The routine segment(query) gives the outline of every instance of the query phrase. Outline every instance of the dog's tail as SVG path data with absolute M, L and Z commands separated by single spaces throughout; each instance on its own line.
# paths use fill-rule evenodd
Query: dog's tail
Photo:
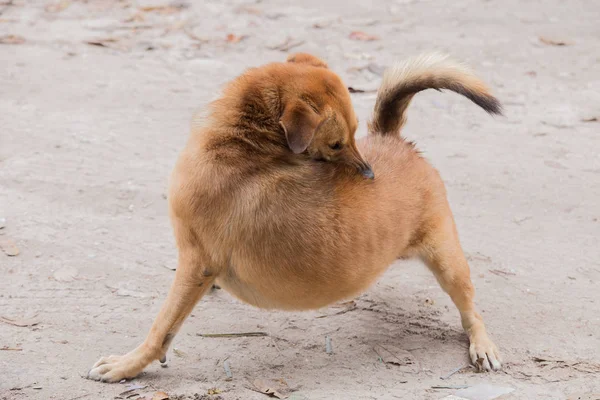
M 450 59 L 446 55 L 436 54 L 426 54 L 411 59 L 386 70 L 384 74 L 382 84 L 378 91 L 373 117 L 369 124 L 369 131 L 373 133 L 386 134 L 398 134 L 406 120 L 406 110 L 412 98 L 416 93 L 430 88 L 438 90 L 447 89 L 465 96 L 491 114 L 502 114 L 502 109 L 500 103 L 490 92 L 486 85 L 465 66 Z

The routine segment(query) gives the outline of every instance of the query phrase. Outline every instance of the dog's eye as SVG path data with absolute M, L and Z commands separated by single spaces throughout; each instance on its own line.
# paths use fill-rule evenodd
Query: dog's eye
M 342 147 L 341 141 L 340 143 L 339 141 L 329 145 L 329 147 L 333 150 L 340 150 Z

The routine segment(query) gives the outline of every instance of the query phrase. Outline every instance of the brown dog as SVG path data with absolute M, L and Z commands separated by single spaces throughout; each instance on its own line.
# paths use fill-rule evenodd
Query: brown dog
M 111 382 L 134 377 L 154 360 L 164 361 L 170 343 L 188 314 L 214 282 L 240 299 L 257 307 L 296 310 L 319 308 L 356 295 L 368 288 L 397 258 L 417 256 L 424 260 L 460 311 L 463 326 L 469 337 L 471 361 L 484 370 L 500 368 L 499 355 L 473 305 L 474 292 L 468 265 L 461 248 L 443 184 L 437 172 L 398 133 L 405 120 L 405 112 L 414 94 L 427 88 L 448 89 L 464 95 L 492 114 L 501 112 L 498 101 L 490 95 L 485 85 L 462 66 L 437 55 L 420 57 L 386 72 L 366 139 L 355 144 L 354 135 L 358 124 L 347 88 L 323 61 L 305 53 L 290 57 L 287 63 L 275 63 L 249 70 L 226 87 L 223 96 L 212 104 L 207 118 L 195 118 L 190 138 L 175 168 L 170 188 L 170 212 L 179 252 L 178 268 L 170 292 L 144 343 L 125 355 L 101 358 L 88 373 L 89 378 Z

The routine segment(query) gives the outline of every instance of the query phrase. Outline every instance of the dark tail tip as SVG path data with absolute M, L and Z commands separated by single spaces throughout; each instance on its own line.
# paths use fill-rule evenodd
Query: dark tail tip
M 499 100 L 493 96 L 490 95 L 486 96 L 480 97 L 480 100 L 475 102 L 488 113 L 494 115 L 503 115 L 503 108 Z
M 469 90 L 462 86 L 455 90 L 457 92 L 463 95 L 468 98 L 488 113 L 492 115 L 503 115 L 503 108 L 499 100 L 495 97 L 489 94 L 485 93 L 477 92 Z M 450 89 L 454 90 L 454 88 Z

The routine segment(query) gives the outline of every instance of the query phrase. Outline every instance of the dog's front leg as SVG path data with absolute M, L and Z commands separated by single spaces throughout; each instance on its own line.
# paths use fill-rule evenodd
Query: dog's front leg
M 90 379 L 108 382 L 117 382 L 123 379 L 136 377 L 149 364 L 155 360 L 165 361 L 169 345 L 185 319 L 192 310 L 194 306 L 211 286 L 215 279 L 208 269 L 200 265 L 201 260 L 196 253 L 191 251 L 187 253 L 181 251 L 174 281 L 166 299 L 144 342 L 135 349 L 124 355 L 103 357 L 96 362 L 87 375 Z

